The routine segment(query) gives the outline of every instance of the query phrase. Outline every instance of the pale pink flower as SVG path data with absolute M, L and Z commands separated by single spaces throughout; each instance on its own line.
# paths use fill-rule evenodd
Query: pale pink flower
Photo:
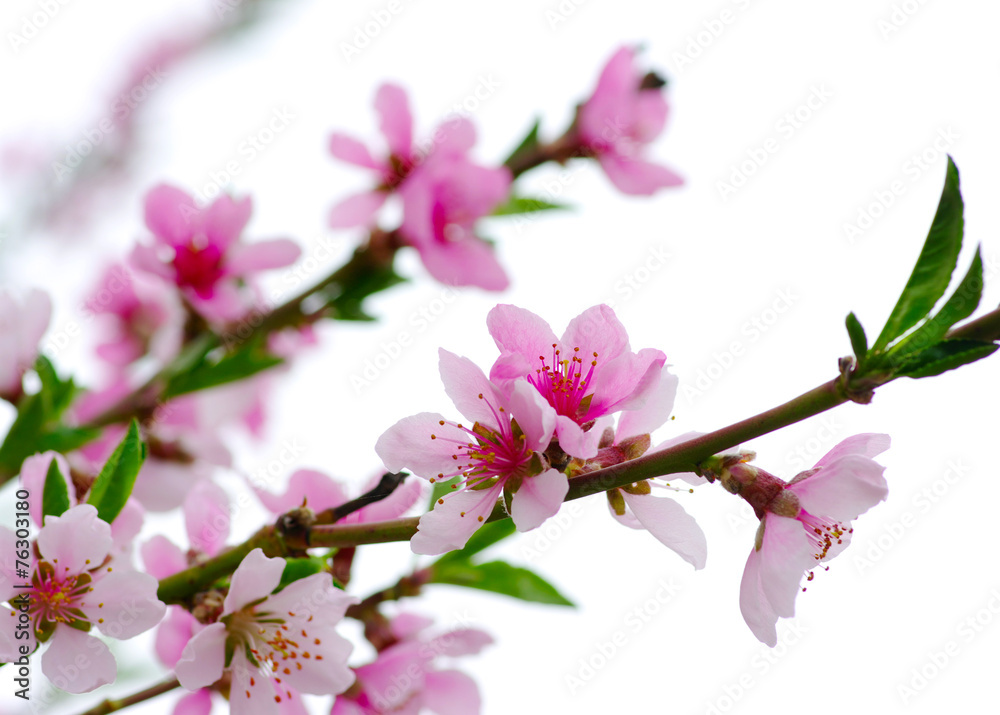
M 447 393 L 461 413 L 473 423 L 467 426 L 447 420 L 438 413 L 421 413 L 399 421 L 379 438 L 374 448 L 389 470 L 395 472 L 405 468 L 432 482 L 458 477 L 455 492 L 447 495 L 419 520 L 419 531 L 410 541 L 414 553 L 436 554 L 463 547 L 470 537 L 488 518 L 503 491 L 513 492 L 510 516 L 520 532 L 536 528 L 557 512 L 569 488 L 566 474 L 549 467 L 541 453 L 549 446 L 555 423 L 555 412 L 525 380 L 514 381 L 507 391 L 495 386 L 472 361 L 441 349 L 439 370 Z
M 146 280 L 122 266 L 112 266 L 105 273 L 100 282 L 83 306 L 90 316 L 101 316 L 100 320 L 108 329 L 106 336 L 96 349 L 98 356 L 114 367 L 125 367 L 148 353 L 164 364 L 178 353 L 181 344 L 184 321 L 183 310 L 176 296 L 161 283 Z
M 329 573 L 318 573 L 293 582 L 276 594 L 271 594 L 279 584 L 286 563 L 282 558 L 267 558 L 261 549 L 253 549 L 233 574 L 220 619 L 195 634 L 187 644 L 174 670 L 183 687 L 194 690 L 214 685 L 227 671 L 231 674 L 230 705 L 233 713 L 259 715 L 278 713 L 281 702 L 296 698 L 298 692 L 320 695 L 339 694 L 353 683 L 353 675 L 346 662 L 353 646 L 336 632 L 335 625 L 344 617 L 347 607 L 358 601 L 334 587 Z
M 577 128 L 580 141 L 584 149 L 595 155 L 611 181 L 623 193 L 635 195 L 649 195 L 662 188 L 680 185 L 683 181 L 678 175 L 665 167 L 646 161 L 642 155 L 646 145 L 652 141 L 663 131 L 669 108 L 662 89 L 663 82 L 651 74 L 644 77 L 634 66 L 635 53 L 632 48 L 622 47 L 611 58 L 603 69 L 594 93 L 579 110 Z
M 42 672 L 59 688 L 71 693 L 84 693 L 115 680 L 117 669 L 115 659 L 106 645 L 88 632 L 92 627 L 113 638 L 128 639 L 155 626 L 164 615 L 165 606 L 156 596 L 158 583 L 151 575 L 132 570 L 128 565 L 119 568 L 112 558 L 113 542 L 110 525 L 97 518 L 97 509 L 87 503 L 74 507 L 60 516 L 48 516 L 35 541 L 41 559 L 31 568 L 30 589 L 14 589 L 14 584 L 26 582 L 26 578 L 16 573 L 7 562 L 0 592 L 0 601 L 10 601 L 16 608 L 20 594 L 26 594 L 31 625 L 27 642 L 32 651 L 39 642 L 47 641 L 49 645 L 41 659 Z M 0 531 L 0 546 L 5 554 L 15 553 L 15 533 L 3 527 Z M 10 663 L 10 654 L 4 653 L 3 660 Z
M 588 309 L 572 320 L 561 338 L 556 338 L 548 323 L 530 311 L 510 305 L 498 305 L 490 311 L 487 320 L 489 330 L 501 352 L 490 373 L 493 382 L 503 385 L 518 379 L 526 379 L 557 413 L 556 433 L 561 449 L 571 456 L 587 459 L 596 456 L 601 430 L 590 428 L 594 420 L 624 410 L 619 430 L 628 435 L 647 433 L 663 424 L 672 408 L 678 378 L 667 371 L 665 354 L 655 349 L 643 349 L 636 353 L 631 351 L 626 331 L 609 306 L 599 305 Z
M 741 585 L 740 604 L 743 617 L 757 638 L 772 647 L 777 643 L 776 626 L 777 618 L 794 616 L 794 603 L 804 574 L 812 581 L 812 569 L 842 552 L 850 542 L 853 520 L 886 498 L 888 490 L 883 474 L 884 468 L 871 459 L 889 448 L 889 436 L 881 434 L 860 434 L 844 440 L 818 461 L 814 468 L 801 473 L 786 484 L 776 477 L 742 463 L 729 468 L 731 476 L 737 481 L 740 495 L 750 503 L 761 520 L 754 547 L 748 558 Z
M 399 191 L 403 201 L 403 220 L 399 230 L 408 243 L 417 249 L 428 272 L 440 282 L 454 286 L 473 285 L 488 290 L 503 290 L 509 285 L 509 279 L 490 246 L 474 234 L 476 220 L 489 214 L 508 197 L 512 178 L 506 167 L 490 168 L 474 164 L 461 154 L 436 152 L 415 169 Z
M 425 634 L 432 620 L 411 614 L 400 614 L 391 621 L 390 629 L 397 642 L 379 652 L 374 662 L 354 669 L 357 680 L 349 692 L 337 697 L 330 715 L 413 715 L 428 710 L 439 715 L 477 715 L 481 709 L 481 700 L 476 683 L 468 676 L 456 670 L 440 670 L 435 661 L 442 657 L 451 658 L 474 654 L 494 641 L 487 633 L 474 628 L 458 629 L 433 637 Z
M 237 279 L 244 279 L 258 271 L 288 266 L 300 256 L 300 248 L 290 240 L 280 239 L 248 244 L 240 242 L 240 236 L 250 217 L 252 203 L 248 197 L 237 202 L 228 196 L 221 196 L 207 208 L 199 209 L 188 194 L 172 186 L 160 185 L 148 192 L 145 203 L 145 221 L 154 238 L 154 245 L 138 244 L 131 253 L 131 263 L 137 267 L 174 283 L 205 317 L 214 320 L 232 320 L 240 317 L 248 307 L 242 299 Z
M 33 289 L 20 299 L 16 299 L 8 290 L 0 290 L 0 361 L 0 399 L 16 400 L 22 393 L 22 379 L 24 372 L 32 367 L 39 353 L 38 344 L 50 321 L 52 307 L 50 297 L 42 291 Z

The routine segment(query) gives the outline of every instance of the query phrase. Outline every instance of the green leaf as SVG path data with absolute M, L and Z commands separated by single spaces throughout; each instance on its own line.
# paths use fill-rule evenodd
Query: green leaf
M 867 338 L 863 328 L 853 312 L 850 312 L 846 319 L 846 326 L 849 336 L 851 345 L 859 367 L 865 360 L 868 350 Z
M 997 350 L 999 345 L 972 340 L 955 339 L 943 341 L 908 358 L 896 371 L 896 375 L 918 379 L 937 375 L 988 356 Z
M 461 561 L 450 561 L 433 567 L 430 583 L 448 584 L 489 591 L 531 602 L 568 606 L 575 606 L 539 575 L 527 569 L 513 566 L 503 561 L 494 561 L 476 565 Z
M 436 480 L 433 486 L 430 501 L 428 506 L 428 510 L 433 509 L 440 498 L 456 490 L 452 488 L 452 485 L 458 485 L 460 481 L 460 477 L 454 477 L 447 480 Z
M 57 374 L 51 362 L 46 356 L 40 354 L 35 365 L 35 370 L 39 377 L 42 384 L 41 394 L 46 402 L 46 414 L 49 419 L 56 419 L 67 409 L 77 391 L 72 379 L 64 381 Z
M 109 458 L 92 486 L 87 502 L 97 508 L 99 518 L 108 523 L 112 522 L 124 506 L 131 493 L 138 473 L 146 456 L 146 448 L 139 435 L 138 423 L 134 418 L 130 424 L 126 435 Z
M 497 216 L 514 215 L 556 209 L 568 209 L 569 205 L 549 202 L 544 200 L 531 197 L 517 196 L 512 195 L 506 203 L 496 208 L 492 213 L 493 216 Z
M 188 371 L 171 377 L 164 394 L 166 399 L 189 393 L 244 379 L 282 363 L 284 359 L 267 353 L 261 338 L 254 338 L 232 352 L 224 353 L 214 360 L 210 353 Z
M 895 344 L 889 352 L 890 360 L 898 362 L 897 356 L 913 353 L 933 345 L 943 338 L 954 324 L 972 314 L 981 300 L 983 286 L 981 249 L 978 248 L 968 271 L 954 292 L 937 314 L 925 322 L 910 334 Z
M 939 299 L 944 295 L 957 262 L 963 236 L 963 203 L 960 191 L 958 170 L 949 155 L 945 184 L 934 219 L 923 248 L 912 273 L 884 328 L 875 343 L 872 351 L 879 352 L 929 314 Z
M 64 453 L 74 450 L 98 438 L 101 433 L 101 429 L 91 429 L 67 427 L 57 427 L 37 436 L 35 452 L 53 451 Z
M 298 580 L 320 572 L 325 568 L 325 559 L 318 556 L 310 556 L 301 558 L 286 558 L 286 564 L 281 577 L 278 588 L 280 589 Z
M 539 143 L 538 138 L 538 133 L 540 126 L 540 119 L 536 119 L 527 134 L 518 145 L 511 153 L 503 163 L 504 166 L 511 167 L 515 165 L 525 156 L 532 154 L 536 151 Z
M 15 475 L 19 472 L 22 463 L 26 457 L 39 451 L 37 445 L 40 435 L 44 433 L 44 425 L 46 421 L 46 412 L 41 393 L 24 397 L 18 406 L 18 413 L 0 448 L 0 462 L 6 474 Z
M 50 462 L 43 487 L 42 506 L 43 522 L 46 515 L 60 516 L 70 508 L 70 503 L 68 487 L 65 479 L 61 472 L 56 459 L 52 458 Z
M 328 306 L 332 308 L 334 320 L 371 321 L 376 319 L 363 310 L 363 301 L 373 294 L 387 289 L 398 284 L 403 283 L 406 279 L 398 275 L 391 264 L 384 266 L 370 266 L 354 275 L 350 281 L 343 285 L 334 284 L 324 292 Z
M 449 552 L 439 558 L 435 565 L 455 561 L 469 561 L 475 555 L 503 539 L 512 535 L 516 529 L 511 519 L 504 519 L 487 523 L 477 530 L 462 549 Z

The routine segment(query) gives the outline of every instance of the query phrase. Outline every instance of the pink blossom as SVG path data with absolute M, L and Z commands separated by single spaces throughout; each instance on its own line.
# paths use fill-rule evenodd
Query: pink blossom
M 474 164 L 463 155 L 455 153 L 435 153 L 417 168 L 400 188 L 404 213 L 400 232 L 410 245 L 417 249 L 428 272 L 437 280 L 450 285 L 473 285 L 489 290 L 504 290 L 510 281 L 490 246 L 475 235 L 475 220 L 491 213 L 508 196 L 512 179 L 509 170 L 504 167 L 490 168 Z
M 347 693 L 337 697 L 330 715 L 413 715 L 426 709 L 439 715 L 475 715 L 481 711 L 481 699 L 475 682 L 468 676 L 456 670 L 439 670 L 434 662 L 441 657 L 457 657 L 474 654 L 493 641 L 487 633 L 474 628 L 460 629 L 429 638 L 425 632 L 432 622 L 428 619 L 411 614 L 402 614 L 391 620 L 390 629 L 397 640 L 394 644 L 380 651 L 375 661 L 355 669 L 356 683 Z
M 623 46 L 611 58 L 603 69 L 594 93 L 578 111 L 578 133 L 584 149 L 595 154 L 605 172 L 616 187 L 626 194 L 649 195 L 662 188 L 680 185 L 684 180 L 665 167 L 646 161 L 642 156 L 645 147 L 661 133 L 666 123 L 668 107 L 662 88 L 663 82 L 651 74 L 644 77 L 634 68 L 635 50 Z
M 375 159 L 366 147 L 357 140 L 339 132 L 331 135 L 330 152 L 338 159 L 372 171 L 376 173 L 378 184 L 374 189 L 350 196 L 338 203 L 331 211 L 329 225 L 333 228 L 348 228 L 373 224 L 377 211 L 384 204 L 389 192 L 395 189 L 408 175 L 416 160 L 412 144 L 413 121 L 405 91 L 396 85 L 386 83 L 379 88 L 376 95 L 375 107 L 380 119 L 380 128 L 388 146 L 388 155 L 383 159 Z
M 871 459 L 889 448 L 889 436 L 880 434 L 860 434 L 844 440 L 818 461 L 814 468 L 801 473 L 787 483 L 763 471 L 742 463 L 729 468 L 729 477 L 737 483 L 730 486 L 752 505 L 761 520 L 754 547 L 748 558 L 741 585 L 740 604 L 744 619 L 758 639 L 773 647 L 777 643 L 776 624 L 778 617 L 792 617 L 802 577 L 808 571 L 808 580 L 812 580 L 814 567 L 840 554 L 850 542 L 853 520 L 886 498 L 888 490 L 881 466 Z
M 61 516 L 48 516 L 35 541 L 41 559 L 31 568 L 30 589 L 14 589 L 14 584 L 26 582 L 5 563 L 5 577 L 0 588 L 0 600 L 17 605 L 16 597 L 25 594 L 28 600 L 31 626 L 28 644 L 33 651 L 38 642 L 49 642 L 48 648 L 41 658 L 42 671 L 60 688 L 70 693 L 84 693 L 115 680 L 117 669 L 115 659 L 106 645 L 88 632 L 92 627 L 113 638 L 128 639 L 155 626 L 164 615 L 165 605 L 156 598 L 158 583 L 152 576 L 119 566 L 112 558 L 113 541 L 110 526 L 97 517 L 97 511 L 91 504 L 74 506 Z M 6 554 L 15 552 L 15 533 L 5 528 L 0 530 L 0 545 Z M 7 653 L 2 653 L 6 663 L 14 659 Z
M 195 690 L 213 685 L 227 672 L 231 675 L 230 704 L 233 713 L 259 715 L 278 713 L 281 702 L 298 698 L 297 692 L 324 695 L 342 693 L 353 681 L 353 674 L 346 664 L 352 645 L 335 631 L 335 625 L 343 618 L 348 606 L 357 601 L 334 587 L 329 573 L 318 573 L 292 583 L 276 594 L 271 594 L 279 583 L 286 564 L 282 558 L 267 558 L 261 549 L 253 549 L 233 574 L 220 619 L 195 634 L 184 648 L 174 672 L 184 688 Z
M 161 284 L 143 279 L 123 266 L 112 266 L 107 270 L 91 296 L 84 304 L 84 308 L 90 316 L 104 316 L 102 321 L 108 326 L 108 335 L 96 349 L 97 355 L 114 367 L 125 367 L 148 353 L 164 364 L 180 350 L 184 320 L 183 310 L 175 295 Z
M 231 320 L 240 317 L 246 309 L 240 293 L 237 279 L 245 279 L 255 272 L 289 265 L 299 258 L 300 249 L 293 241 L 282 239 L 246 244 L 240 242 L 240 235 L 251 216 L 251 200 L 247 198 L 237 201 L 227 196 L 221 196 L 206 209 L 198 208 L 188 194 L 172 186 L 158 185 L 147 194 L 145 205 L 146 224 L 154 236 L 154 245 L 138 244 L 131 253 L 131 261 L 136 267 L 174 283 L 205 317 L 215 320 Z
M 561 338 L 556 338 L 548 323 L 529 311 L 510 305 L 499 305 L 490 311 L 486 323 L 501 353 L 490 372 L 491 380 L 502 385 L 525 378 L 556 411 L 556 433 L 561 449 L 571 456 L 586 459 L 596 456 L 601 430 L 590 429 L 594 420 L 623 410 L 621 431 L 629 435 L 647 433 L 663 424 L 672 408 L 677 379 L 667 371 L 665 354 L 656 349 L 642 349 L 637 353 L 631 352 L 626 331 L 609 306 L 599 305 L 588 309 L 572 320 Z
M 0 290 L 0 374 L 0 399 L 16 400 L 22 393 L 21 381 L 24 372 L 33 366 L 38 354 L 38 344 L 50 321 L 52 307 L 49 296 L 40 290 L 32 289 L 22 299 L 16 299 L 8 290 Z
M 435 554 L 463 547 L 474 532 L 487 520 L 503 490 L 513 493 L 510 515 L 519 531 L 534 529 L 558 511 L 569 487 L 566 475 L 548 466 L 541 453 L 548 447 L 555 424 L 555 411 L 526 380 L 513 381 L 506 391 L 489 381 L 473 362 L 442 349 L 440 353 L 440 373 L 447 393 L 461 413 L 473 423 L 469 426 L 453 422 L 436 413 L 422 413 L 400 420 L 377 440 L 376 451 L 388 469 L 395 472 L 405 468 L 432 482 L 458 477 L 454 492 L 438 500 L 434 509 L 420 518 L 419 530 L 410 543 L 414 553 Z

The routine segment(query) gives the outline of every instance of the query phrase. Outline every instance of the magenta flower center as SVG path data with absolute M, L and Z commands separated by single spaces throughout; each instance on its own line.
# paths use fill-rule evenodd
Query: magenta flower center
M 79 574 L 69 575 L 59 578 L 53 565 L 43 561 L 39 563 L 38 568 L 33 575 L 30 612 L 35 621 L 36 630 L 45 631 L 47 626 L 53 626 L 59 623 L 71 624 L 77 621 L 86 621 L 85 615 L 79 610 L 80 600 L 91 588 L 91 577 L 87 574 Z
M 836 544 L 842 544 L 845 534 L 853 534 L 853 529 L 842 524 L 822 517 L 817 517 L 802 510 L 796 518 L 802 523 L 810 542 L 815 550 L 813 556 L 818 561 L 824 560 L 832 547 Z
M 598 353 L 594 352 L 585 376 L 584 372 L 584 360 L 579 357 L 580 347 L 574 347 L 572 356 L 564 358 L 556 343 L 552 343 L 553 353 L 550 367 L 544 356 L 538 356 L 542 366 L 536 370 L 534 375 L 527 376 L 529 381 L 558 413 L 579 422 L 583 419 L 589 410 L 589 403 L 587 389 L 597 365 Z
M 498 427 L 492 428 L 476 422 L 471 429 L 460 424 L 441 420 L 440 425 L 450 424 L 467 433 L 472 439 L 466 442 L 431 434 L 431 439 L 447 439 L 456 446 L 452 458 L 455 463 L 455 470 L 449 473 L 441 472 L 432 482 L 459 476 L 463 481 L 454 488 L 473 488 L 490 486 L 494 479 L 503 481 L 510 477 L 523 474 L 532 456 L 531 450 L 527 448 L 525 438 L 513 420 L 507 414 L 503 407 L 496 408 L 490 403 Z M 478 394 L 479 399 L 485 399 L 483 394 Z
M 292 692 L 282 684 L 283 677 L 291 675 L 292 671 L 301 671 L 303 667 L 323 660 L 322 654 L 310 652 L 321 646 L 321 640 L 308 634 L 307 626 L 312 620 L 311 614 L 304 622 L 300 620 L 297 632 L 285 619 L 268 612 L 257 613 L 253 608 L 238 611 L 223 619 L 231 637 L 242 647 L 249 661 L 260 669 L 261 677 L 273 678 L 278 687 L 284 690 L 284 698 L 292 698 Z M 287 615 L 294 620 L 297 615 L 289 610 Z M 255 685 L 255 677 L 250 676 L 250 686 Z M 275 694 L 275 700 L 280 703 L 283 697 Z M 251 692 L 247 690 L 244 697 L 251 698 Z
M 176 273 L 176 281 L 179 286 L 192 288 L 199 297 L 206 299 L 211 298 L 214 292 L 214 286 L 224 274 L 221 267 L 222 257 L 222 251 L 216 246 L 211 244 L 199 247 L 192 242 L 185 245 L 175 247 L 175 254 L 173 263 Z

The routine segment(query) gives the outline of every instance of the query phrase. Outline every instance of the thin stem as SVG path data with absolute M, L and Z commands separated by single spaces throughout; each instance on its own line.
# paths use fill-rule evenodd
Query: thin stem
M 127 697 L 113 700 L 109 698 L 81 715 L 107 715 L 124 709 L 130 706 L 149 700 L 181 686 L 175 677 L 161 683 L 152 686 Z

